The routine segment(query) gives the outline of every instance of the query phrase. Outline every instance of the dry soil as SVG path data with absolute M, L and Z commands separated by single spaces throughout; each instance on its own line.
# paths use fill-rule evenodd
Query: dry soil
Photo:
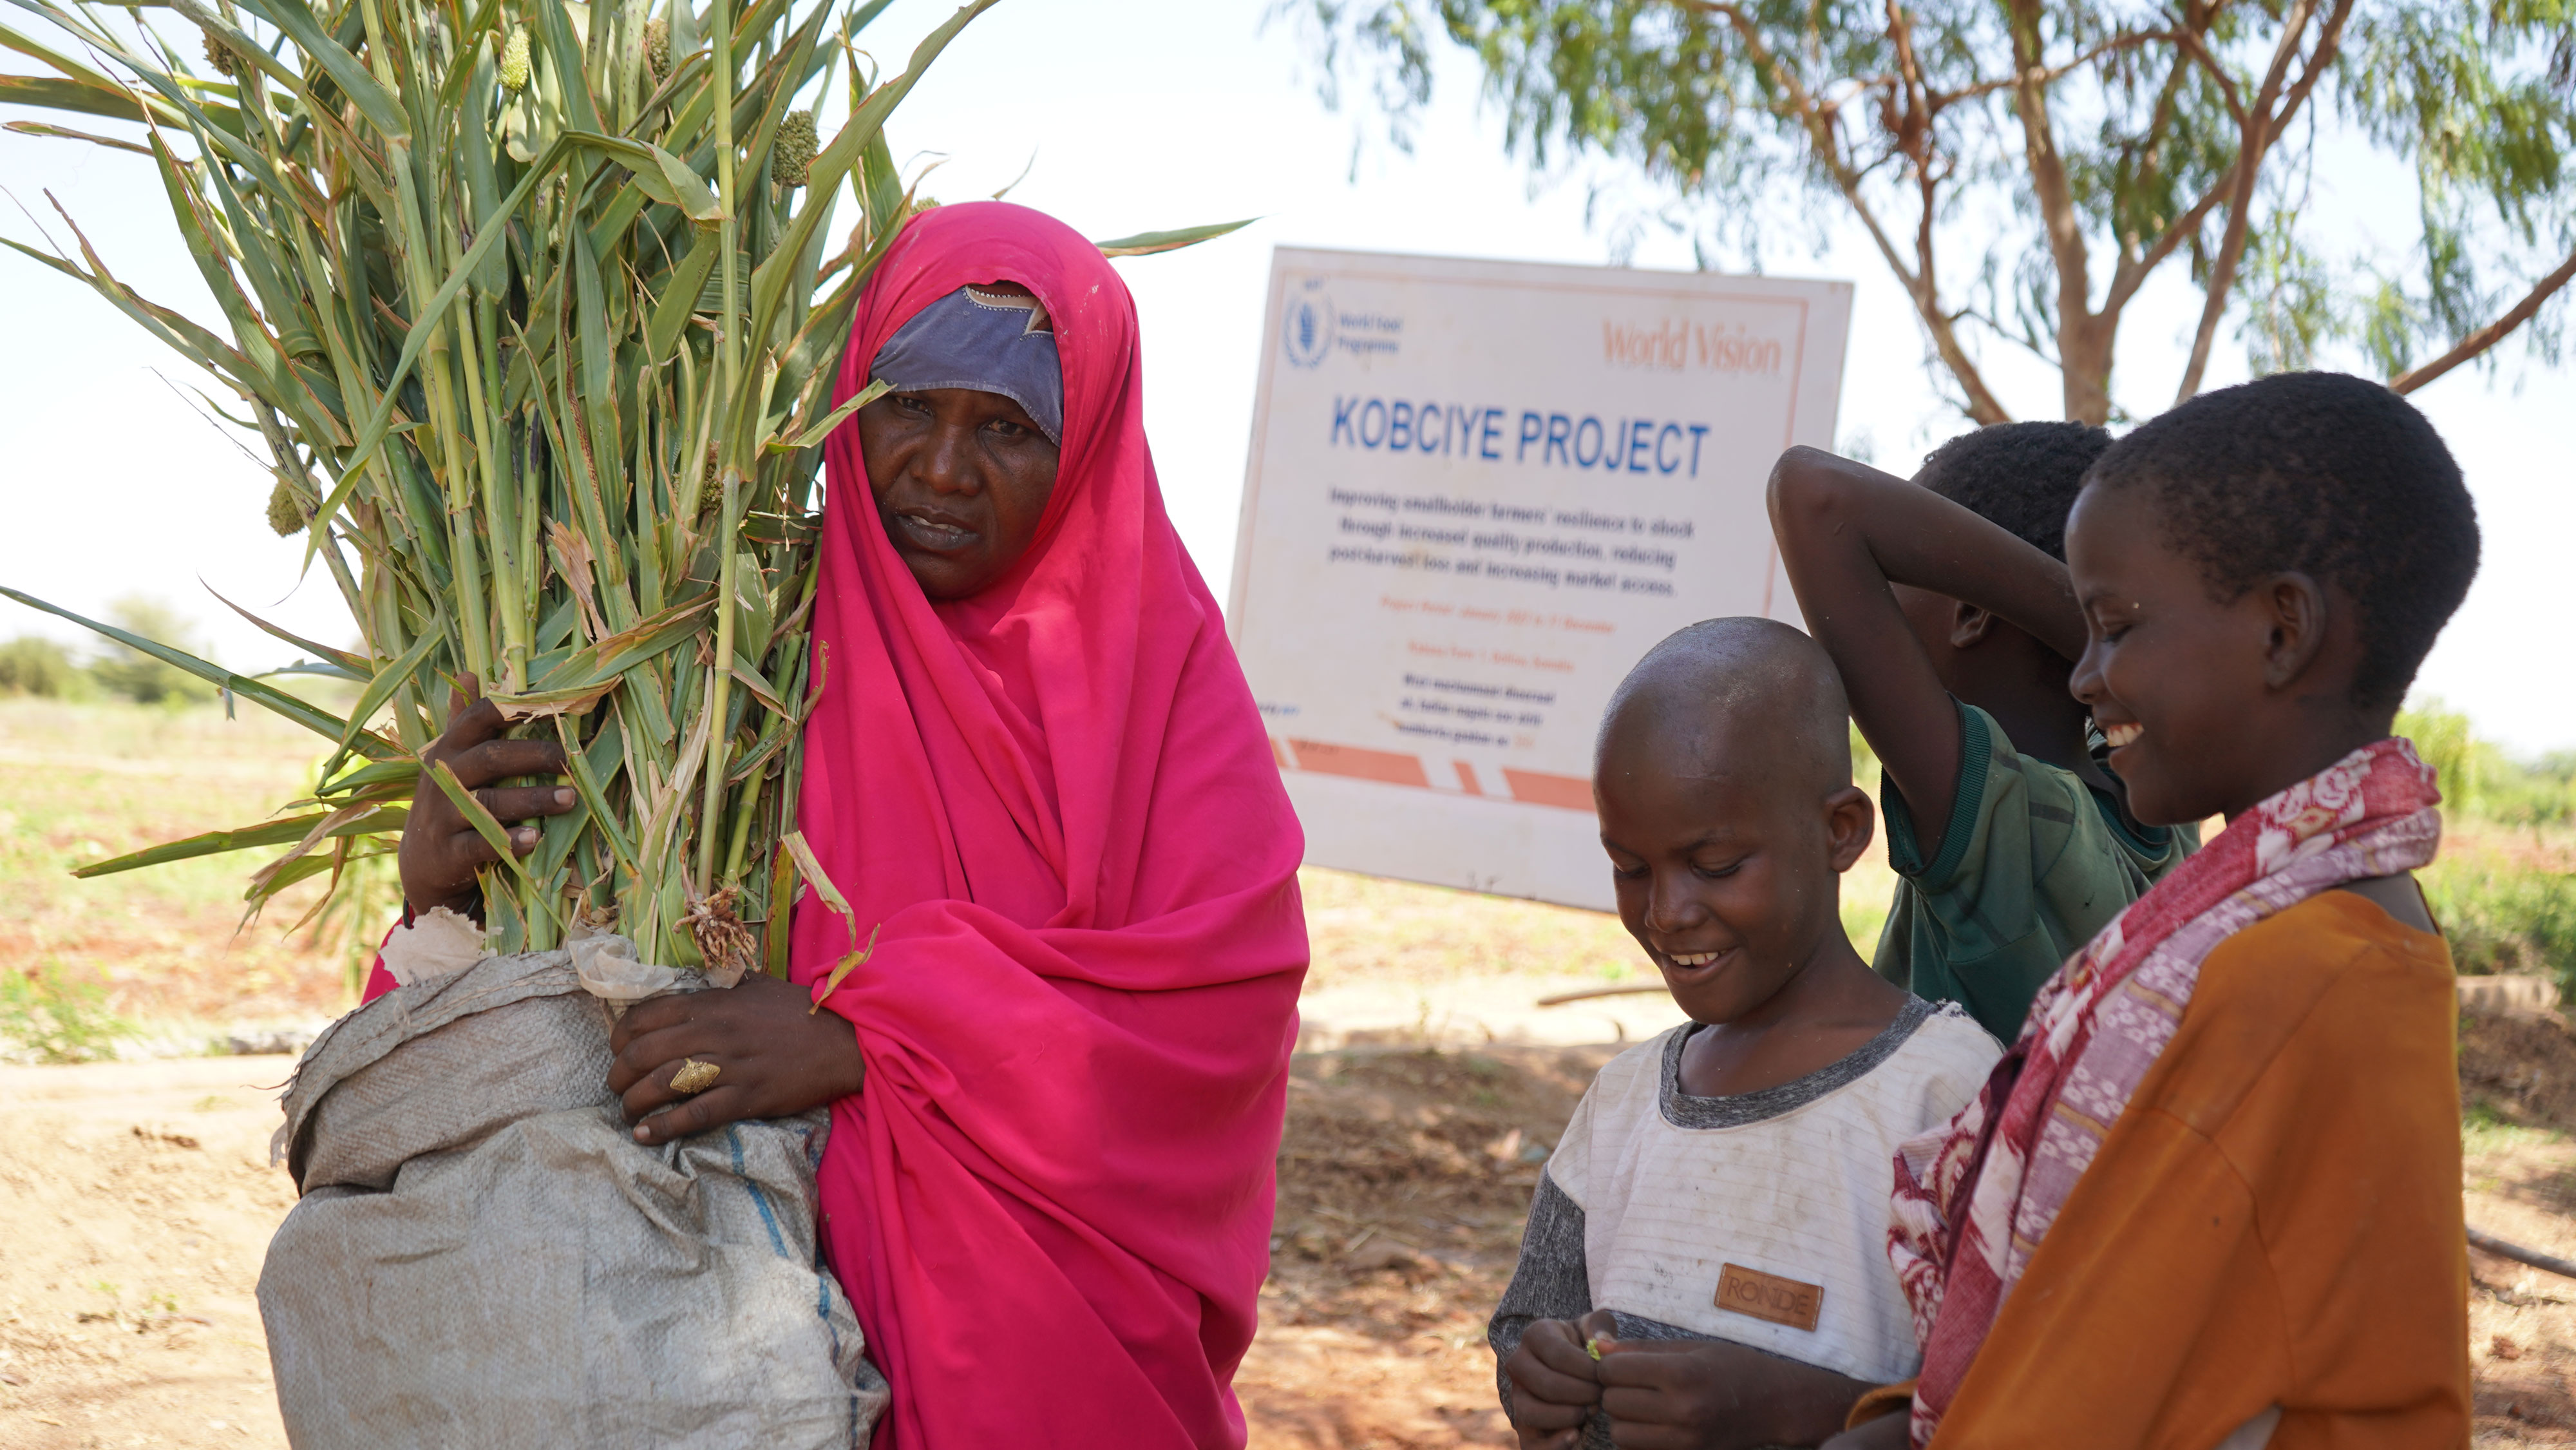
M 0 1447 L 283 1446 L 253 1294 L 264 1242 L 293 1197 L 283 1174 L 266 1166 L 273 1092 L 290 1062 L 276 1057 L 0 1069 L 0 1377 Z M 1367 1047 L 1298 1056 L 1283 1151 L 1273 1277 L 1263 1291 L 1263 1330 L 1238 1379 L 1256 1447 L 1436 1447 L 1511 1443 L 1495 1405 L 1482 1321 L 1509 1274 L 1523 1210 L 1543 1158 L 1589 1076 L 1617 1048 L 1497 1045 L 1472 1051 Z M 2552 1024 L 2476 1020 L 2463 1028 L 2462 1079 L 2472 1104 L 2465 1189 L 2471 1222 L 2530 1247 L 2576 1258 L 2576 1041 Z M 2477 1255 L 2471 1321 L 2480 1447 L 2576 1445 L 2576 1282 Z

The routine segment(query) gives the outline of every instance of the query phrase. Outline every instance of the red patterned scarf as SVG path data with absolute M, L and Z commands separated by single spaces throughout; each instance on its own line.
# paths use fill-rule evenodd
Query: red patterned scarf
M 2346 882 L 2415 869 L 2432 860 L 2441 834 L 2434 775 L 2404 739 L 2390 738 L 2364 748 L 2251 808 L 2109 924 L 2043 987 L 2020 1034 L 1978 1095 L 1946 1125 L 1900 1145 L 1888 1245 L 1925 1355 L 1913 1405 L 1912 1443 L 1927 1444 L 1952 1402 L 2003 1303 L 2135 1090 L 2179 1025 L 2205 958 L 2220 942 L 2263 918 Z

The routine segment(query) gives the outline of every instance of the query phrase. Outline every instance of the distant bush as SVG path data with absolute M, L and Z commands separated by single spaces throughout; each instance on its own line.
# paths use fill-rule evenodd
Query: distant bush
M 0 1061 L 58 1064 L 97 1061 L 112 1057 L 118 1040 L 133 1034 L 134 1026 L 114 1012 L 107 1003 L 104 990 L 94 983 L 69 979 L 55 966 L 25 971 L 0 970 Z
M 213 700 L 218 692 L 211 685 L 167 663 L 120 644 L 111 644 L 89 671 L 106 690 L 140 703 L 176 705 Z M 163 602 L 131 594 L 110 605 L 109 618 L 116 625 L 142 637 L 195 654 L 203 654 L 185 617 Z
M 2443 929 L 2459 971 L 2470 974 L 2515 973 L 2558 977 L 2566 987 L 2576 983 L 2576 916 L 2576 877 L 2513 859 L 2504 853 L 2472 849 L 2447 853 L 2418 876 L 2433 914 Z
M 2559 753 L 2531 761 L 2515 760 L 2495 743 L 2477 738 L 2468 716 L 2448 709 L 2439 697 L 2430 697 L 2399 713 L 2394 732 L 2411 740 L 2424 761 L 2436 770 L 2446 815 L 2452 819 L 2474 818 L 2530 828 L 2576 821 L 2576 753 Z
M 2479 739 L 2466 715 L 2447 709 L 2439 698 L 2427 698 L 2399 714 L 2395 727 L 2438 774 L 2446 822 L 2455 828 L 2474 823 L 2489 829 L 2453 832 L 2438 860 L 2417 875 L 2459 970 L 2471 974 L 2528 974 L 2555 977 L 2572 1000 L 2576 1000 L 2576 875 L 2551 864 L 2564 858 L 2563 842 L 2553 849 L 2548 834 L 2576 821 L 2576 755 L 2563 754 L 2518 761 L 2493 742 Z M 2529 850 L 2507 843 L 2525 830 L 2533 833 Z M 2500 825 L 2510 832 L 2501 839 L 2493 829 Z
M 95 694 L 95 684 L 64 647 L 52 639 L 36 636 L 26 636 L 0 643 L 0 694 L 78 699 Z

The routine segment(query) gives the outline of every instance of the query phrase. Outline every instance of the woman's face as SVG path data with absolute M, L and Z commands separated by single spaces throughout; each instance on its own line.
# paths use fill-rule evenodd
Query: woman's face
M 999 394 L 972 389 L 929 389 L 888 394 L 861 408 L 858 418 L 865 468 L 886 534 L 928 597 L 942 601 L 976 594 L 1006 574 L 1030 548 L 1055 484 L 1059 451 L 1016 402 Z

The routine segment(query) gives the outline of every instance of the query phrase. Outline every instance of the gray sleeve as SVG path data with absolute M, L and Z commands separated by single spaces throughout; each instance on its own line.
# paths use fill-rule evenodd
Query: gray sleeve
M 1543 1173 L 1533 1198 L 1514 1275 L 1489 1323 L 1488 1340 L 1496 1356 L 1498 1395 L 1508 1416 L 1511 1406 L 1511 1389 L 1502 1369 L 1531 1323 L 1541 1319 L 1578 1320 L 1592 1309 L 1585 1252 L 1585 1213 L 1549 1176 Z

